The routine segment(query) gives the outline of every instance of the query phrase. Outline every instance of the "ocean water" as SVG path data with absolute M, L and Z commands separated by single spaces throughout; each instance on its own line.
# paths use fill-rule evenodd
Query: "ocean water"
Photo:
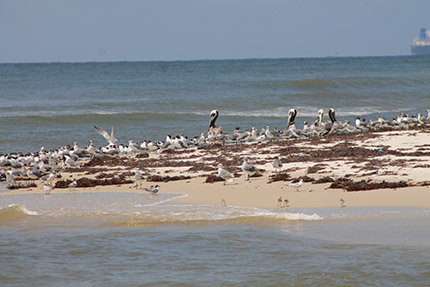
M 157 197 L 136 193 L 85 193 L 6 195 L 4 186 L 0 185 L 0 286 L 430 286 L 430 210 L 426 208 L 396 208 L 292 209 L 288 210 L 177 204 L 171 200 L 181 195 L 160 193 Z M 93 124 L 110 131 L 112 125 L 120 142 L 164 139 L 167 134 L 176 135 L 182 133 L 190 138 L 208 130 L 210 110 L 217 109 L 221 112 L 217 122 L 230 132 L 236 127 L 286 126 L 288 110 L 293 107 L 298 110 L 297 123 L 316 118 L 318 109 L 335 108 L 339 120 L 352 119 L 356 116 L 375 118 L 381 113 L 386 119 L 403 112 L 411 114 L 424 113 L 430 108 L 430 57 L 397 57 L 227 60 L 221 61 L 84 63 L 0 64 L 0 153 L 37 151 L 41 146 L 50 149 L 77 142 L 84 147 L 92 138 L 99 147 L 107 143 L 94 129 Z
M 126 144 L 131 138 L 136 142 L 143 140 L 164 140 L 168 134 L 174 136 L 182 133 L 191 138 L 208 130 L 210 110 L 217 109 L 221 112 L 216 125 L 222 125 L 227 132 L 232 132 L 235 127 L 248 128 L 266 126 L 285 128 L 288 110 L 293 107 L 298 110 L 297 124 L 300 128 L 303 121 L 316 119 L 318 109 L 335 108 L 338 120 L 353 119 L 357 116 L 376 119 L 380 113 L 389 119 L 401 112 L 410 114 L 425 113 L 430 107 L 430 57 L 401 56 L 396 57 L 330 58 L 274 59 L 156 62 L 70 63 L 20 64 L 0 64 L 0 153 L 37 151 L 41 146 L 51 149 L 78 141 L 81 147 L 86 146 L 91 138 L 97 146 L 103 146 L 107 143 L 94 129 L 93 124 L 110 131 L 112 125 L 120 142 Z
M 362 208 L 291 210 L 247 208 L 243 207 L 175 204 L 171 200 L 181 194 L 162 194 L 154 198 L 147 194 L 130 193 L 69 193 L 48 195 L 39 194 L 2 196 L 0 202 L 0 286 L 229 286 L 428 286 L 430 275 L 430 210 L 423 208 Z

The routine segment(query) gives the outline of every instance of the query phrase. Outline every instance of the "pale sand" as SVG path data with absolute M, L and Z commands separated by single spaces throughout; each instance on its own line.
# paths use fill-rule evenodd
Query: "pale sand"
M 296 188 L 287 186 L 292 181 L 268 183 L 270 175 L 275 173 L 268 160 L 276 155 L 276 146 L 266 148 L 273 151 L 269 154 L 265 153 L 255 154 L 252 162 L 266 158 L 267 164 L 257 166 L 266 169 L 262 177 L 252 178 L 250 182 L 246 181 L 243 172 L 239 172 L 241 176 L 224 184 L 223 182 L 205 183 L 206 177 L 198 177 L 196 173 L 186 172 L 187 168 L 181 167 L 163 167 L 150 169 L 154 174 L 165 175 L 191 175 L 192 179 L 175 181 L 164 183 L 141 181 L 144 187 L 160 184 L 160 193 L 184 193 L 189 196 L 176 198 L 174 202 L 183 203 L 220 205 L 223 198 L 227 205 L 266 208 L 276 208 L 278 204 L 278 198 L 288 199 L 290 208 L 333 207 L 339 207 L 341 197 L 345 202 L 346 207 L 371 206 L 430 207 L 430 186 L 412 186 L 404 188 L 390 189 L 379 189 L 368 191 L 347 192 L 341 189 L 329 189 L 330 183 L 320 184 L 304 183 L 297 193 Z M 383 163 L 395 163 L 399 160 L 403 160 L 402 164 L 383 165 L 379 167 L 378 174 L 368 174 L 368 170 L 361 170 L 369 161 L 353 162 L 349 159 L 336 159 L 332 161 L 324 161 L 325 169 L 308 175 L 315 178 L 326 176 L 342 177 L 346 174 L 351 174 L 354 180 L 371 179 L 375 181 L 396 181 L 403 180 L 411 184 L 430 180 L 430 149 L 430 131 L 414 131 L 379 132 L 380 138 L 356 139 L 355 142 L 358 146 L 370 148 L 381 148 L 389 146 L 391 150 L 397 150 L 405 152 L 414 152 L 420 149 L 425 154 L 398 157 L 393 155 L 386 155 L 378 157 L 377 161 Z M 76 188 L 71 191 L 67 189 L 55 189 L 52 194 L 63 192 L 136 192 L 147 193 L 136 189 L 132 183 L 119 186 L 100 186 L 93 188 Z M 287 170 L 291 177 L 300 177 L 306 175 L 307 168 L 315 165 L 319 162 L 300 162 L 284 163 L 283 170 Z M 30 190 L 8 191 L 1 194 L 10 194 L 43 192 L 43 183 L 37 182 L 38 187 Z M 203 157 L 208 156 L 204 151 L 198 150 L 193 153 Z M 259 148 L 263 149 L 261 145 L 252 145 L 254 152 Z M 208 160 L 207 165 L 216 166 L 216 162 Z M 325 146 L 334 146 L 338 143 L 326 143 Z M 171 155 L 150 155 L 157 158 Z M 184 154 L 183 158 L 188 160 L 190 154 Z M 202 174 L 216 174 L 216 170 Z M 297 141 L 296 145 L 308 145 Z M 254 155 L 248 151 L 241 154 Z M 70 175 L 64 174 L 63 178 L 67 179 Z M 198 159 L 206 163 L 204 158 Z M 74 174 L 74 178 L 80 177 Z

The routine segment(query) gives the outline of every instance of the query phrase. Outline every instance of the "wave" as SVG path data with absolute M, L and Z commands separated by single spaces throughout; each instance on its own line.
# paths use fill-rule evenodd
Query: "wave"
M 3 208 L 0 209 L 0 222 L 5 222 L 16 219 L 24 217 L 38 215 L 38 213 L 34 211 L 28 210 L 25 206 L 16 204 L 11 204 L 7 207 Z
M 406 77 L 402 76 L 383 77 L 360 76 L 316 78 L 301 79 L 282 81 L 269 81 L 253 82 L 246 85 L 250 88 L 283 90 L 286 89 L 292 89 L 296 91 L 329 91 L 333 92 L 337 91 L 358 90 L 382 90 L 387 89 L 392 90 L 393 88 L 397 90 L 407 89 L 411 87 L 428 87 L 428 80 L 424 77 Z
M 75 113 L 71 112 L 67 113 L 52 113 L 48 114 L 42 113 L 35 113 L 27 112 L 3 114 L 0 119 L 7 124 L 16 124 L 28 122 L 34 123 L 37 122 L 49 122 L 54 121 L 58 123 L 83 122 L 94 122 L 103 121 L 107 118 L 117 121 L 126 120 L 139 120 L 143 121 L 164 120 L 177 120 L 183 118 L 190 119 L 190 116 L 198 118 L 204 117 L 208 117 L 210 111 L 197 111 L 192 111 L 138 112 L 125 112 L 127 113 L 108 111 L 95 111 L 84 113 Z M 317 118 L 319 109 L 323 109 L 326 114 L 329 107 L 317 106 L 282 106 L 273 108 L 241 111 L 239 110 L 220 110 L 220 119 L 223 117 L 246 118 L 287 118 L 289 109 L 294 108 L 298 110 L 297 118 Z M 365 107 L 335 108 L 337 117 L 343 117 L 360 116 L 391 112 L 408 112 L 410 109 L 401 109 L 397 108 L 388 110 L 377 106 L 369 106 Z
M 156 210 L 148 210 L 130 215 L 121 217 L 107 225 L 112 225 L 122 227 L 138 227 L 176 224 L 181 225 L 197 225 L 220 224 L 264 224 L 268 221 L 274 221 L 279 222 L 286 221 L 290 222 L 322 220 L 324 218 L 317 214 L 293 213 L 282 211 L 275 211 L 256 208 L 251 208 L 232 206 L 223 207 L 207 205 L 179 205 L 175 206 L 172 205 L 168 206 L 158 206 Z

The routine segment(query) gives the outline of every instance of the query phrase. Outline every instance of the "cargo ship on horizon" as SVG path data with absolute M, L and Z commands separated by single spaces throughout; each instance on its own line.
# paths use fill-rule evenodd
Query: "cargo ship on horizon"
M 411 47 L 411 51 L 413 55 L 430 55 L 430 30 L 425 28 L 421 28 L 420 32 L 419 37 L 414 39 L 412 44 Z

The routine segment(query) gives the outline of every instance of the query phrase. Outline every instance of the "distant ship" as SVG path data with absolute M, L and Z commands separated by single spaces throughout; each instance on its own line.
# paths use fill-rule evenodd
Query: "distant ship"
M 420 33 L 418 38 L 414 39 L 412 44 L 411 46 L 411 50 L 412 54 L 417 55 L 430 55 L 430 30 L 429 30 L 425 28 L 421 28 Z

